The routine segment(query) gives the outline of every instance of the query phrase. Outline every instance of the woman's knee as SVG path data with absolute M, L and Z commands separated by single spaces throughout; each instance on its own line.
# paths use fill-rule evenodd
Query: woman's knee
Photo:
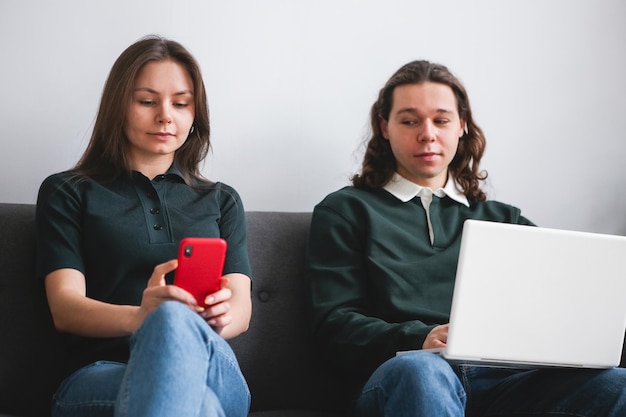
M 143 340 L 155 345 L 163 345 L 176 344 L 190 341 L 194 339 L 207 343 L 213 339 L 219 337 L 197 313 L 192 310 L 185 304 L 175 301 L 168 301 L 163 303 L 146 317 L 141 327 L 135 332 L 131 338 L 131 344 L 135 345 L 139 340 Z
M 186 319 L 192 315 L 197 315 L 186 305 L 177 301 L 166 301 L 149 314 L 146 318 L 144 324 L 151 321 L 155 321 L 167 323 L 175 323 Z
M 170 332 L 175 335 L 178 331 L 182 331 L 188 328 L 197 328 L 201 330 L 207 330 L 206 327 L 208 327 L 202 318 L 188 306 L 178 301 L 168 301 L 163 303 L 146 317 L 141 328 L 153 327 Z

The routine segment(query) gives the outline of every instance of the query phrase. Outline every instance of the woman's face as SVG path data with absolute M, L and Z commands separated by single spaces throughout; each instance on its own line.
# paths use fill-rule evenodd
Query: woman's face
M 397 170 L 400 175 L 419 185 L 436 189 L 444 186 L 447 180 L 448 167 L 456 153 L 460 137 L 463 133 L 465 123 L 458 115 L 456 98 L 451 88 L 444 84 L 426 82 L 424 83 L 403 85 L 395 88 L 393 94 L 393 102 L 388 121 L 381 118 L 380 124 L 383 135 L 389 142 L 394 156 L 397 162 Z
M 130 144 L 130 158 L 133 169 L 140 170 L 143 166 L 157 162 L 168 167 L 173 162 L 174 152 L 183 145 L 188 136 L 194 120 L 195 110 L 193 83 L 188 71 L 180 64 L 170 60 L 147 63 L 139 72 L 136 77 L 124 128 L 126 136 Z

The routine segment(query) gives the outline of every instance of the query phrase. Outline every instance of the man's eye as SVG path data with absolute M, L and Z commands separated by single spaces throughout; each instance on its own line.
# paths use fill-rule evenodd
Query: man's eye
M 441 125 L 445 124 L 449 122 L 449 120 L 445 119 L 439 119 L 435 120 L 435 123 Z
M 401 122 L 403 124 L 408 126 L 412 126 L 417 124 L 417 121 L 413 120 L 405 120 Z

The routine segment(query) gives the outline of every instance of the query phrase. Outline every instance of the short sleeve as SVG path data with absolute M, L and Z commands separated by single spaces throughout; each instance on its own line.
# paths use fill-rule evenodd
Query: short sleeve
M 84 273 L 85 268 L 81 252 L 81 200 L 77 185 L 77 180 L 68 173 L 60 173 L 48 177 L 42 184 L 39 191 L 36 208 L 37 252 L 37 262 L 36 269 L 38 277 L 43 279 L 48 274 L 58 269 L 65 268 L 70 268 L 78 270 Z

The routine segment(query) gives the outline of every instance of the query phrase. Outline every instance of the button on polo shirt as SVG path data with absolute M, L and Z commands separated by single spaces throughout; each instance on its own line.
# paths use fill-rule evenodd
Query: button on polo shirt
M 165 211 L 161 209 L 166 201 L 168 186 L 168 182 L 178 182 L 182 181 L 182 177 L 174 169 L 171 173 L 156 176 L 152 181 L 139 172 L 133 172 L 133 184 L 137 192 L 138 197 L 142 205 L 149 238 L 151 243 L 166 243 L 171 240 L 171 231 L 170 222 Z

